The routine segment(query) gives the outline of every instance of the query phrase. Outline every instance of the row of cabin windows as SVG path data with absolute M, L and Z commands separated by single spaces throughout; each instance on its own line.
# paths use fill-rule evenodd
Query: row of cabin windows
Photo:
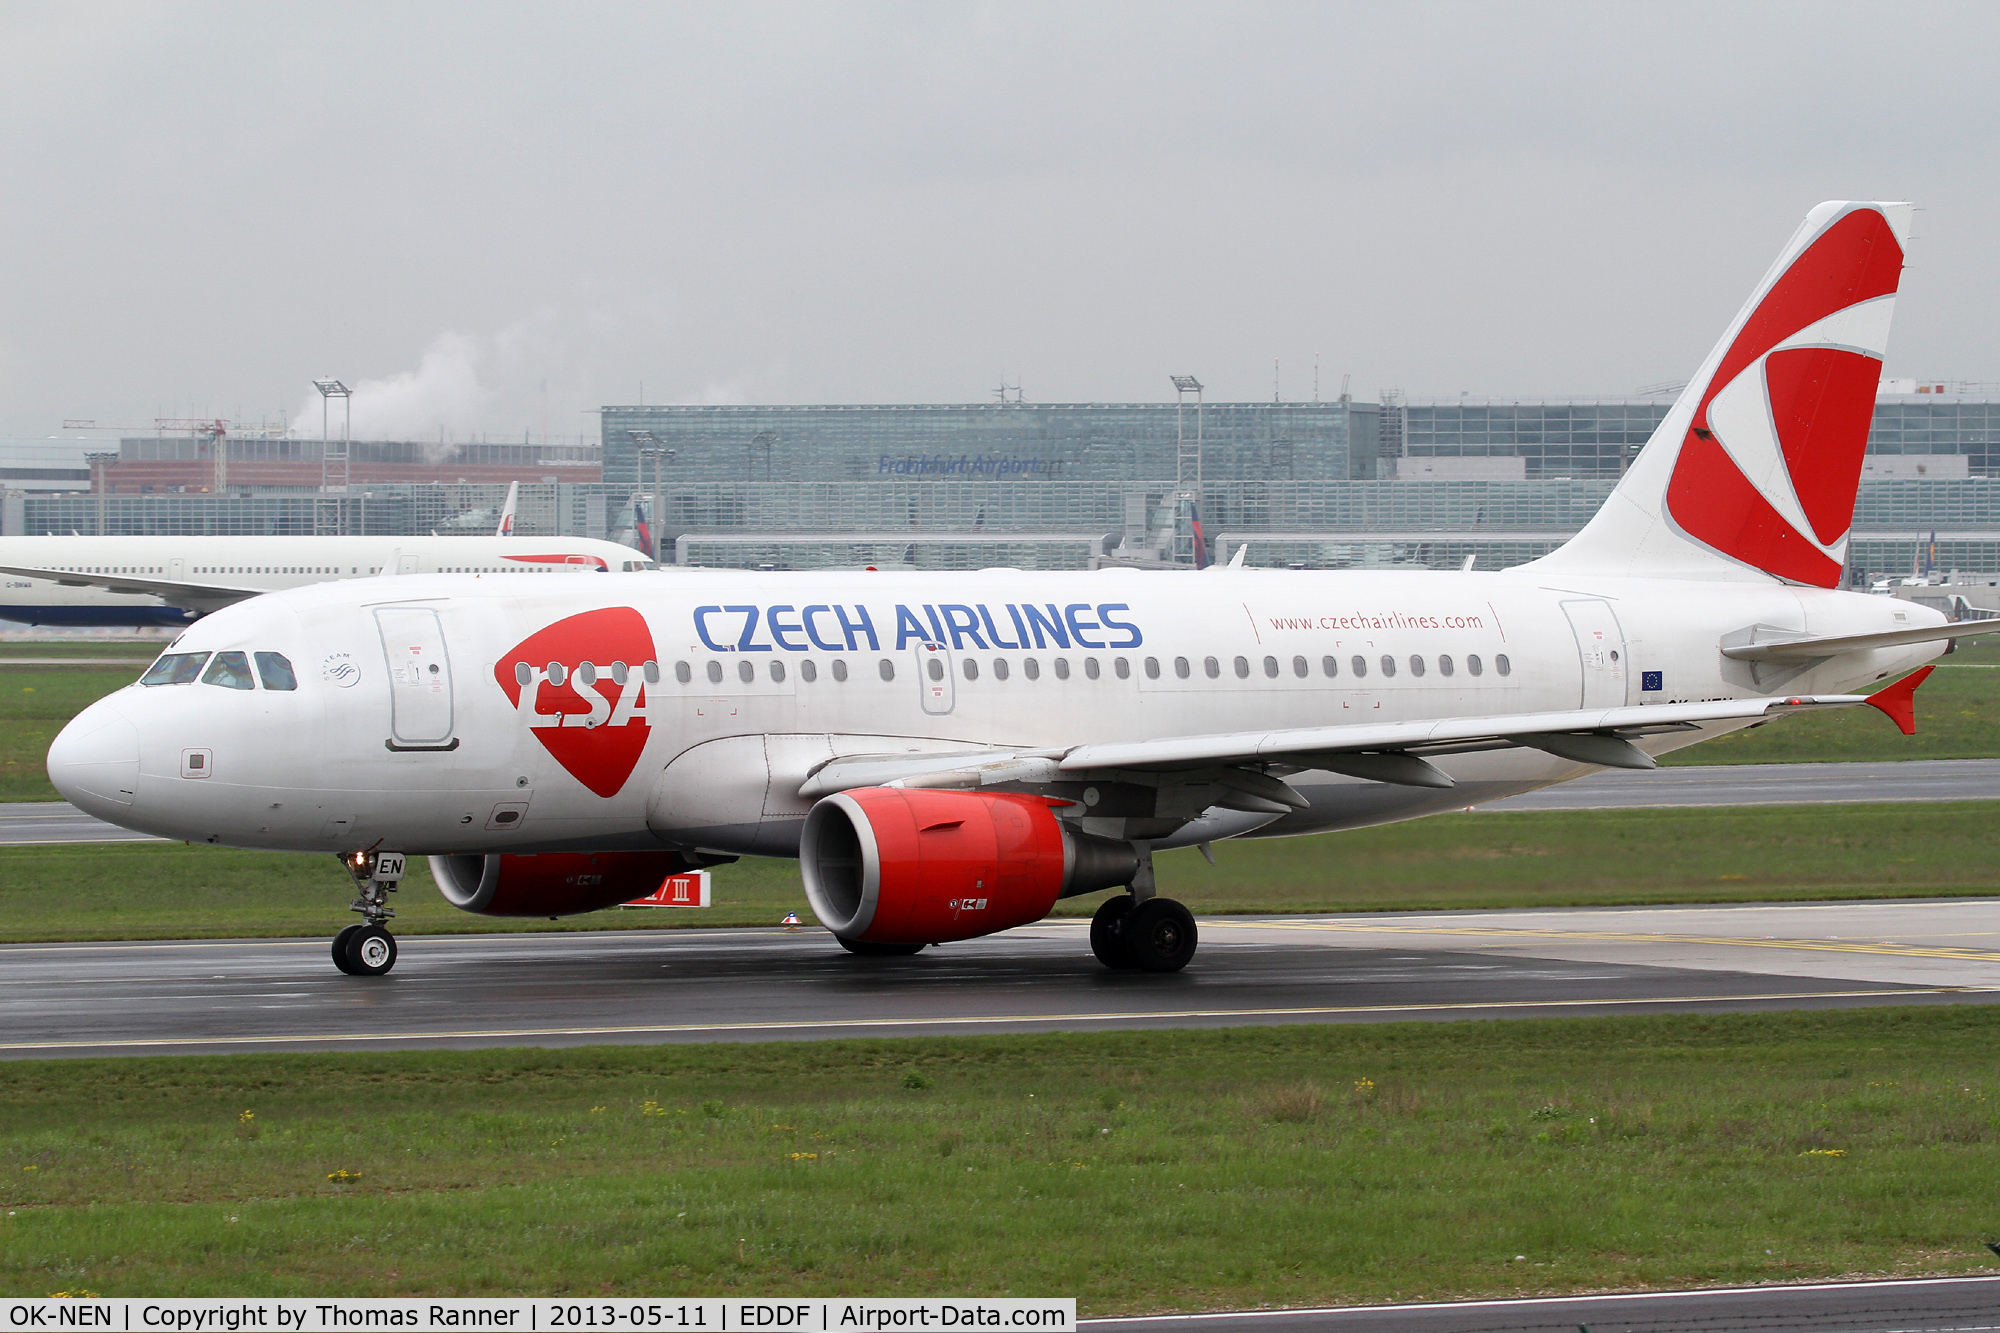
M 260 682 L 264 690 L 292 691 L 297 689 L 296 675 L 289 660 L 281 653 L 260 651 L 252 653 L 230 650 L 221 652 L 169 653 L 159 658 L 139 680 L 142 686 L 181 685 L 197 682 L 237 690 L 253 690 Z M 256 661 L 253 675 L 252 658 Z
M 1409 675 L 1422 678 L 1434 670 L 1440 676 L 1453 678 L 1462 666 L 1451 654 L 1428 660 L 1420 654 L 1405 658 Z M 575 668 L 580 682 L 593 685 L 601 674 L 620 686 L 627 683 L 631 670 L 621 661 L 602 671 L 588 662 Z M 1488 666 L 1480 654 L 1465 655 L 1462 668 L 1467 676 L 1482 677 Z M 1338 678 L 1343 672 L 1338 657 L 1321 656 L 1318 669 L 1323 678 Z M 1370 661 L 1356 654 L 1347 663 L 1347 673 L 1358 680 L 1370 675 Z M 819 665 L 809 657 L 796 663 L 800 679 L 809 683 L 819 680 Z M 746 657 L 737 661 L 735 674 L 742 684 L 756 681 L 756 664 Z M 1298 679 L 1310 678 L 1313 668 L 1310 659 L 1303 655 L 1291 657 L 1291 674 Z M 780 684 L 788 679 L 788 663 L 773 659 L 766 662 L 769 680 Z M 1043 669 L 1038 658 L 1022 658 L 1018 668 L 1028 680 L 1040 680 Z M 710 660 L 705 665 L 705 678 L 712 684 L 723 684 L 726 673 L 722 661 Z M 992 659 L 991 673 L 996 680 L 1008 680 L 1015 668 L 1008 658 Z M 1399 675 L 1398 658 L 1382 654 L 1375 665 L 1384 678 Z M 1104 673 L 1099 659 L 1087 657 L 1080 661 L 1084 678 L 1097 681 Z M 547 665 L 546 678 L 558 688 L 568 680 L 569 670 L 561 663 Z M 1191 679 L 1195 667 L 1187 657 L 1172 658 L 1172 670 L 1178 679 Z M 1133 675 L 1130 658 L 1111 658 L 1112 675 L 1123 681 Z M 694 681 L 694 666 L 679 660 L 673 666 L 675 681 L 685 685 Z M 927 676 L 941 682 L 947 673 L 943 659 L 934 657 L 924 661 Z M 1279 657 L 1265 656 L 1262 660 L 1263 675 L 1274 680 L 1284 673 Z M 1072 678 L 1070 659 L 1055 657 L 1049 666 L 1057 680 Z M 968 656 L 961 658 L 961 671 L 968 681 L 980 679 L 980 661 Z M 832 680 L 845 682 L 850 676 L 846 661 L 834 658 L 827 667 Z M 1220 658 L 1205 657 L 1201 669 L 1208 679 L 1219 679 L 1223 671 Z M 1143 658 L 1142 667 L 1147 679 L 1160 679 L 1163 665 L 1157 657 Z M 660 664 L 645 662 L 639 671 L 647 685 L 661 681 Z M 1253 666 L 1247 657 L 1233 658 L 1233 673 L 1240 679 L 1250 678 Z M 877 671 L 883 681 L 894 681 L 897 672 L 893 659 L 879 659 Z M 516 663 L 516 681 L 524 687 L 533 683 L 535 671 L 526 663 Z M 1492 671 L 1503 677 L 1511 675 L 1511 659 L 1499 653 L 1492 660 Z

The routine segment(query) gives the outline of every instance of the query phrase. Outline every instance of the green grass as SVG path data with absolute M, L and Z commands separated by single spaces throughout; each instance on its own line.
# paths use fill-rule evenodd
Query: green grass
M 69 719 L 92 702 L 136 680 L 141 668 L 129 666 L 99 666 L 53 667 L 11 666 L 0 656 L 0 801 L 53 801 L 62 799 L 48 780 L 45 765 L 49 744 Z
M 1691 765 L 1975 758 L 2000 757 L 2000 647 L 1978 642 L 1938 661 L 1937 669 L 1916 693 L 1917 734 L 1905 737 L 1889 719 L 1873 708 L 1855 708 L 1776 719 L 1765 725 L 1698 744 L 1662 758 L 1663 765 Z
M 153 658 L 163 651 L 170 640 L 165 637 L 139 640 L 74 640 L 40 641 L 20 639 L 0 640 L 0 662 L 13 658 L 73 658 L 81 660 L 106 657 L 121 659 Z
M 1083 1314 L 1422 1299 L 1993 1270 L 1982 1240 L 2000 1233 L 2000 1007 L 1971 1006 L 1806 1013 L 731 1045 L 5 1063 L 0 1071 L 0 1287 L 13 1296 L 83 1288 L 108 1295 L 694 1294 L 1076 1295 Z
M 1723 809 L 1450 814 L 1408 823 L 1309 838 L 1228 842 L 1217 846 L 1218 867 L 1211 868 L 1191 849 L 1159 857 L 1160 887 L 1199 913 L 1337 911 L 1983 895 L 2000 892 L 2000 802 Z M 0 940 L 326 935 L 346 920 L 352 887 L 334 858 L 147 843 L 0 848 Z M 709 909 L 629 909 L 550 922 L 496 920 L 464 914 L 443 903 L 419 860 L 394 903 L 402 933 L 649 928 L 776 923 L 790 909 L 811 920 L 794 861 L 750 858 L 712 871 L 715 906 Z M 1101 900 L 1095 895 L 1058 905 L 1062 914 L 1089 914 Z

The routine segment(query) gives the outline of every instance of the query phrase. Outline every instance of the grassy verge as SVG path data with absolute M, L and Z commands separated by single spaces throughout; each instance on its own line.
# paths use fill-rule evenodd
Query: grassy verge
M 1872 708 L 1845 709 L 1823 714 L 1782 718 L 1764 726 L 1708 741 L 1662 758 L 1665 765 L 1880 761 L 1992 757 L 2000 754 L 2000 646 L 1978 644 L 1944 657 L 1916 694 L 1917 735 L 1904 737 L 1891 721 Z
M 1423 821 L 1316 837 L 1222 844 L 1213 869 L 1193 850 L 1164 854 L 1159 861 L 1162 889 L 1202 913 L 1390 910 L 1970 895 L 2000 893 L 2000 802 L 1446 815 Z M 325 935 L 343 921 L 352 888 L 334 859 L 163 843 L 0 848 L 0 940 Z M 754 858 L 714 870 L 714 908 L 611 911 L 557 922 L 490 920 L 446 906 L 419 862 L 397 898 L 398 929 L 410 933 L 775 924 L 789 909 L 811 919 L 794 862 Z M 1064 914 L 1089 914 L 1099 900 L 1094 896 L 1058 906 Z
M 0 664 L 11 658 L 72 658 L 80 660 L 96 658 L 136 659 L 156 657 L 170 641 L 166 636 L 146 639 L 117 640 L 107 639 L 40 641 L 25 639 L 0 639 Z
M 707 1046 L 0 1064 L 0 1286 L 18 1296 L 81 1288 L 108 1294 L 1076 1294 L 1085 1313 L 1425 1299 L 1993 1269 L 1981 1241 L 2000 1229 L 2000 1087 L 1993 1065 L 2000 1009 L 1969 1007 L 1784 1014 Z
M 77 667 L 11 666 L 0 655 L 0 801 L 53 801 L 62 799 L 47 779 L 45 764 L 49 744 L 69 719 L 89 704 L 135 680 L 142 669 L 130 666 L 93 666 L 81 655 Z M 125 644 L 126 655 L 141 655 Z

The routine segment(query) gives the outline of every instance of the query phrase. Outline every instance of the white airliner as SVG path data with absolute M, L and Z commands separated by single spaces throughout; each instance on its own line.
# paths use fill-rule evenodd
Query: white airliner
M 1156 849 L 1350 828 L 1455 810 L 1614 767 L 1651 769 L 1656 755 L 1788 714 L 1872 703 L 1908 727 L 1917 676 L 1882 684 L 1996 622 L 1957 625 L 1916 604 L 1837 590 L 1911 210 L 1903 204 L 1831 203 L 1814 208 L 1597 517 L 1554 555 L 1505 572 L 1257 572 L 699 573 L 544 585 L 485 574 L 330 583 L 269 594 L 193 624 L 141 680 L 83 711 L 52 745 L 47 766 L 61 793 L 90 813 L 135 830 L 212 844 L 341 854 L 358 884 L 361 915 L 333 944 L 342 971 L 379 975 L 395 962 L 387 901 L 409 854 L 425 854 L 448 901 L 472 913 L 550 917 L 600 909 L 652 890 L 668 872 L 739 854 L 798 856 L 817 920 L 855 954 L 901 954 L 1038 920 L 1062 897 L 1124 887 L 1096 911 L 1090 943 L 1107 966 L 1171 972 L 1193 956 L 1197 927 L 1184 907 L 1153 892 Z
M 221 608 L 274 590 L 375 575 L 432 573 L 533 574 L 651 570 L 654 564 L 630 548 L 593 538 L 511 538 L 518 486 L 511 486 L 493 537 L 449 536 L 40 536 L 0 537 L 0 619 L 61 627 L 182 626 Z

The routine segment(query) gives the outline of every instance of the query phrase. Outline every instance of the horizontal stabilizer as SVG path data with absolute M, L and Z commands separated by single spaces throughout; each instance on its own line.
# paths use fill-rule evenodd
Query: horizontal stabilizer
M 2000 633 L 2000 619 L 1981 621 L 1969 621 L 1858 635 L 1787 639 L 1727 646 L 1721 649 L 1722 655 L 1735 660 L 1757 661 L 1820 658 L 1849 653 L 1980 635 Z

